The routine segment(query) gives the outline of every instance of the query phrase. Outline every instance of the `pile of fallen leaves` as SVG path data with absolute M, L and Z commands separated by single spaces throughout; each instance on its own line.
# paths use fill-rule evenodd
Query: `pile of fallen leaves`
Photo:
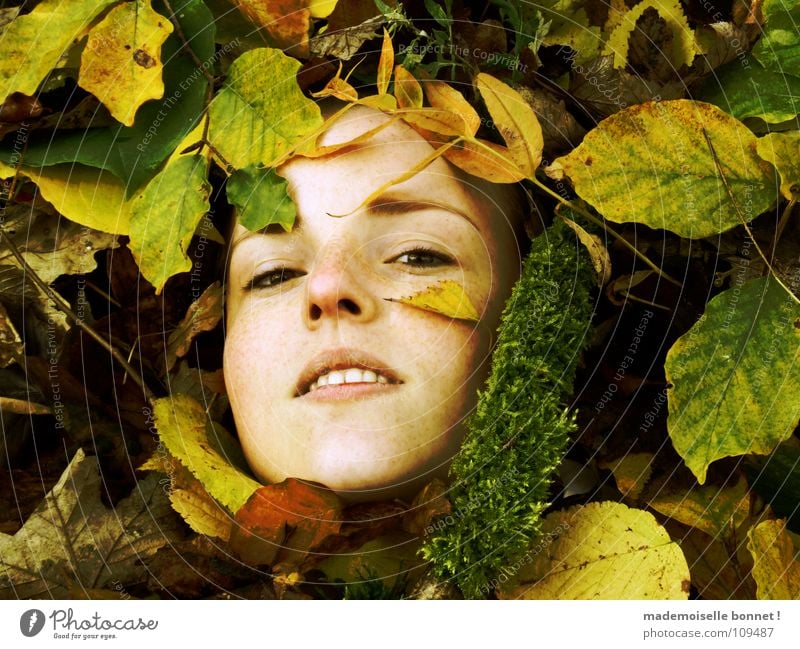
M 454 513 L 444 485 L 433 481 L 413 500 L 345 506 L 327 491 L 296 480 L 262 487 L 250 475 L 236 441 L 221 373 L 222 288 L 216 280 L 224 242 L 220 230 L 232 205 L 247 228 L 294 223 L 294 208 L 274 167 L 292 155 L 324 155 L 315 138 L 327 126 L 311 96 L 371 106 L 414 125 L 450 163 L 495 182 L 526 182 L 542 205 L 576 230 L 598 271 L 595 325 L 573 395 L 580 428 L 557 476 L 541 536 L 480 595 L 510 598 L 800 598 L 800 399 L 800 232 L 795 211 L 800 188 L 800 77 L 793 75 L 800 60 L 800 1 L 738 0 L 718 8 L 696 0 L 546 0 L 540 3 L 379 0 L 268 2 L 212 0 L 46 0 L 0 9 L 0 460 L 0 597 L 458 597 L 451 583 L 436 583 L 419 551 L 426 538 Z M 408 302 L 468 320 L 474 317 L 458 286 L 438 286 Z M 269 111 L 292 116 L 275 129 Z

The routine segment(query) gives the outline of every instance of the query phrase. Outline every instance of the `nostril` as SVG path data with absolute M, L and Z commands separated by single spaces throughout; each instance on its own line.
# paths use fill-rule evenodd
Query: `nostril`
M 313 304 L 310 309 L 310 318 L 312 321 L 317 320 L 321 317 L 322 313 L 322 309 L 317 305 Z
M 358 315 L 361 313 L 361 309 L 356 303 L 349 299 L 340 299 L 340 305 L 344 307 L 347 311 L 353 315 Z

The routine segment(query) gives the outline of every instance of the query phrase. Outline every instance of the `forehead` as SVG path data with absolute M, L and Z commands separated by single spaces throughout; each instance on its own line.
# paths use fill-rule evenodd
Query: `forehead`
M 341 213 L 348 213 L 362 206 L 367 198 L 376 198 L 375 193 L 384 188 L 387 195 L 403 200 L 429 201 L 441 204 L 449 203 L 460 210 L 475 216 L 475 224 L 481 229 L 489 224 L 491 214 L 506 204 L 508 192 L 497 186 L 465 174 L 440 157 L 426 164 L 434 154 L 434 149 L 427 141 L 405 122 L 364 106 L 355 106 L 349 110 L 324 133 L 319 142 L 320 146 L 332 146 L 349 142 L 379 127 L 383 128 L 368 138 L 322 158 L 296 157 L 279 168 L 278 173 L 288 179 L 299 212 L 316 211 L 335 204 Z

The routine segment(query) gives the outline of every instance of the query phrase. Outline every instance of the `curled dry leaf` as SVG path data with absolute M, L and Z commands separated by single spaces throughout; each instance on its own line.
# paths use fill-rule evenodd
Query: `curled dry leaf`
M 186 314 L 178 326 L 170 335 L 167 343 L 166 356 L 166 371 L 171 370 L 177 359 L 182 357 L 188 352 L 195 337 L 201 333 L 213 330 L 221 320 L 223 313 L 223 290 L 219 281 L 215 281 L 191 304 Z
M 231 546 L 243 561 L 251 565 L 271 565 L 277 562 L 285 563 L 290 560 L 299 561 L 327 537 L 338 533 L 342 523 L 342 508 L 340 499 L 330 491 L 293 478 L 289 478 L 280 483 L 260 487 L 236 513 L 236 522 L 231 537 Z

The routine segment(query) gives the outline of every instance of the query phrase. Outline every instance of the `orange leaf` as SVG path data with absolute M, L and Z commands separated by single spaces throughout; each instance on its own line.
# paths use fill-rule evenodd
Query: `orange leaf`
M 388 87 L 394 65 L 394 53 L 391 38 L 384 28 L 384 34 L 379 65 L 378 66 L 377 79 L 376 83 L 379 95 L 384 95 L 388 92 Z
M 480 117 L 470 103 L 466 101 L 460 92 L 442 81 L 428 80 L 424 86 L 425 94 L 431 107 L 456 114 L 460 116 L 466 128 L 464 135 L 474 136 L 477 132 L 481 123 Z
M 468 173 L 495 183 L 510 184 L 522 180 L 526 177 L 511 161 L 508 149 L 487 141 L 478 140 L 474 142 L 466 141 L 457 146 L 451 148 L 443 154 L 446 159 Z M 475 143 L 479 142 L 481 146 Z
M 309 48 L 308 39 L 311 23 L 310 0 L 236 0 L 235 4 L 244 15 L 257 26 L 261 27 L 275 46 L 281 49 L 293 48 L 291 55 L 304 57 L 308 55 Z
M 339 533 L 341 525 L 341 501 L 333 492 L 290 477 L 281 483 L 260 487 L 236 514 L 236 525 L 231 535 L 231 546 L 243 561 L 251 565 L 270 565 L 278 561 L 286 561 L 287 557 L 299 554 L 301 558 L 318 545 L 327 537 Z

